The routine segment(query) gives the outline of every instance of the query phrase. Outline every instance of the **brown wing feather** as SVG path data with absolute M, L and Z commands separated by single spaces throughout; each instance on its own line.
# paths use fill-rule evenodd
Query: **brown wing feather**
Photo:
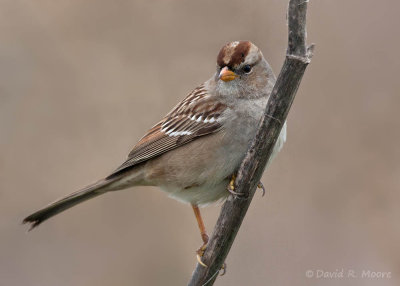
M 144 137 L 138 142 L 130 153 L 127 160 L 108 177 L 111 177 L 118 174 L 131 167 L 167 152 L 192 141 L 199 137 L 214 133 L 221 129 L 221 124 L 218 119 L 225 109 L 225 105 L 221 103 L 215 98 L 209 95 L 203 85 L 196 89 L 191 93 L 179 104 L 162 120 L 148 131 Z

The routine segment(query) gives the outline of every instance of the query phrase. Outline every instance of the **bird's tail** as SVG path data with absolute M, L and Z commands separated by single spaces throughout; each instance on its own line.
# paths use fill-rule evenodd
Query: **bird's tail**
M 115 189 L 111 185 L 116 181 L 112 179 L 109 180 L 105 179 L 106 180 L 101 180 L 80 190 L 58 200 L 41 209 L 30 215 L 23 220 L 23 223 L 30 223 L 30 230 L 34 228 L 40 224 L 44 221 L 56 215 L 61 212 L 70 208 L 80 203 L 102 194 Z

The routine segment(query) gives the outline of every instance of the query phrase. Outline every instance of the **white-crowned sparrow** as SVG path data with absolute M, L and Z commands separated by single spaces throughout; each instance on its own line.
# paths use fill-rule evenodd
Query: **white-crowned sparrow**
M 110 191 L 122 190 L 134 186 L 158 186 L 174 198 L 191 204 L 197 219 L 204 244 L 208 240 L 198 207 L 225 198 L 229 195 L 227 187 L 231 178 L 237 171 L 250 142 L 255 135 L 260 120 L 275 82 L 275 77 L 271 68 L 258 48 L 248 41 L 237 41 L 226 44 L 220 51 L 217 58 L 217 71 L 208 81 L 196 88 L 142 138 L 129 154 L 128 159 L 109 176 L 81 190 L 71 194 L 49 205 L 25 218 L 23 222 L 28 223 L 34 228 L 47 219 L 79 203 Z M 286 138 L 286 123 L 274 148 L 272 158 L 281 148 Z

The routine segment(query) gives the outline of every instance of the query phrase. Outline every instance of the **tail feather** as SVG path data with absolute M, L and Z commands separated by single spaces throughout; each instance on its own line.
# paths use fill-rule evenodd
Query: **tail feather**
M 110 190 L 111 190 L 110 186 L 115 180 L 101 180 L 83 189 L 73 193 L 52 203 L 30 215 L 23 220 L 23 224 L 28 223 L 30 224 L 30 230 L 36 227 L 44 221 L 58 214 L 59 213 L 87 200 L 102 194 Z

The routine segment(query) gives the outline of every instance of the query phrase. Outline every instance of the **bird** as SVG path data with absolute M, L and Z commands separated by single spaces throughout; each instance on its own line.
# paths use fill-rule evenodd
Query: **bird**
M 80 203 L 106 193 L 138 186 L 157 186 L 171 197 L 192 206 L 198 225 L 203 244 L 197 252 L 199 257 L 203 254 L 209 239 L 201 216 L 199 208 L 226 199 L 233 191 L 234 179 L 251 141 L 255 137 L 257 129 L 276 80 L 274 73 L 259 48 L 249 41 L 236 41 L 228 43 L 221 48 L 217 57 L 216 71 L 209 80 L 198 86 L 181 101 L 160 121 L 149 130 L 135 145 L 125 161 L 109 175 L 86 187 L 54 202 L 26 217 L 22 222 L 30 225 L 30 230 L 36 227 L 46 220 Z M 286 140 L 286 122 L 285 122 L 269 160 L 267 166 L 281 149 Z

